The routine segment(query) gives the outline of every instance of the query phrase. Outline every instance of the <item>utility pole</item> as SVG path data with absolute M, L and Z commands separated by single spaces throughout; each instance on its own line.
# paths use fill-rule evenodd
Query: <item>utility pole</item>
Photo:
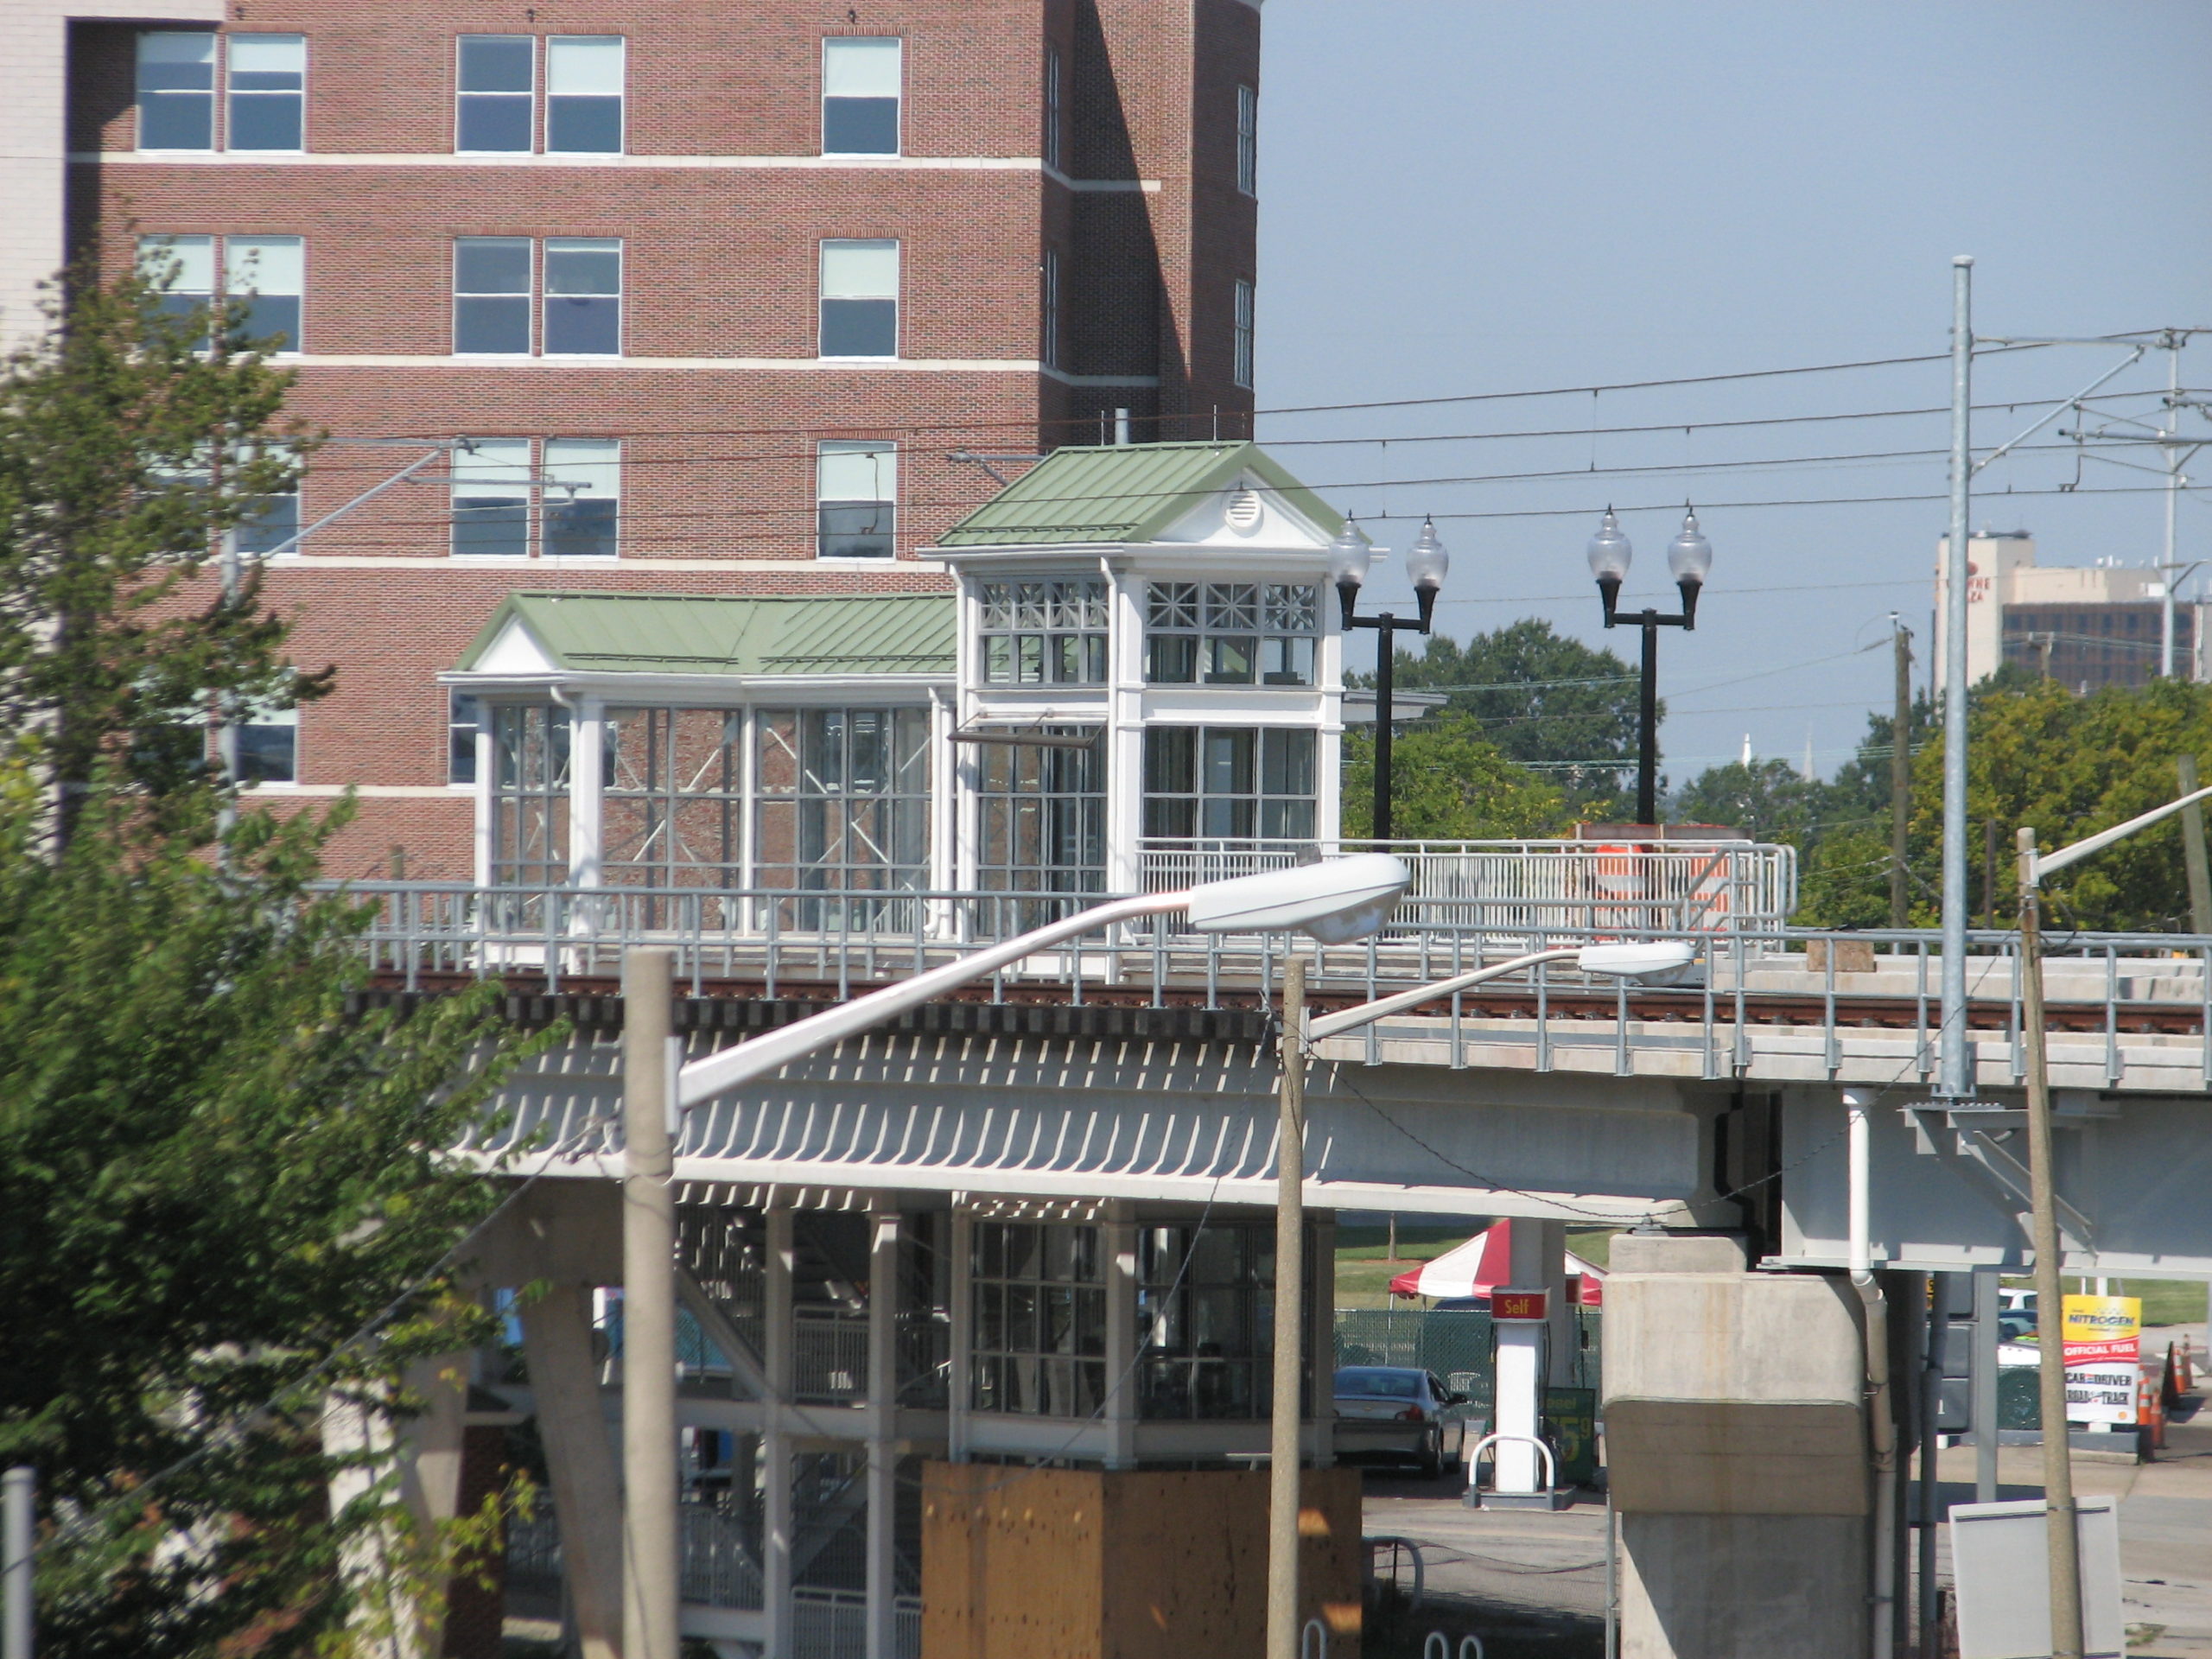
M 1936 1093 L 1948 1099 L 1964 1099 L 1971 1088 L 1966 1027 L 1967 899 L 1967 647 L 1969 531 L 1971 367 L 1971 256 L 1960 255 L 1954 259 L 1949 527 L 1947 563 L 1943 713 L 1944 753 L 1941 912 L 1942 931 L 1940 1070 Z
M 1910 805 L 1910 722 L 1911 705 L 1910 631 L 1903 626 L 1897 613 L 1892 613 L 1895 684 L 1891 781 L 1891 863 L 1890 886 L 1890 925 L 1902 930 L 1909 925 L 1908 836 Z
M 1294 951 L 1287 955 L 1283 979 L 1275 1251 L 1274 1332 L 1271 1408 L 1265 1659 L 1299 1659 L 1299 1526 L 1300 1472 L 1303 1285 L 1303 1114 L 1307 1037 L 1305 1027 L 1306 959 Z M 1386 653 L 1393 642 L 1386 632 L 1382 639 Z
M 2184 860 L 2190 897 L 2191 931 L 2200 936 L 2212 935 L 2212 868 L 2209 868 L 2203 812 L 2201 804 L 2194 804 L 2182 810 Z M 2200 786 L 2196 756 L 2186 753 L 2177 760 L 2179 788 L 2183 796 L 2193 795 Z
M 33 1659 L 35 1470 L 28 1465 L 18 1465 L 0 1475 L 0 1656 L 6 1659 Z
M 2050 1649 L 2053 1659 L 2080 1659 L 2083 1650 L 2078 1547 L 2066 1408 L 2061 1249 L 2057 1225 L 2040 937 L 2039 878 L 2034 830 L 2024 827 L 2018 831 L 2021 901 L 2019 913 L 2033 1237 L 2039 1343 L 2039 1396 L 2047 1526 Z
M 623 958 L 625 1173 L 623 1185 L 623 1658 L 678 1659 L 680 1589 L 675 1354 L 675 1256 L 677 1230 L 672 1185 L 671 1042 L 675 953 L 666 947 L 630 947 Z

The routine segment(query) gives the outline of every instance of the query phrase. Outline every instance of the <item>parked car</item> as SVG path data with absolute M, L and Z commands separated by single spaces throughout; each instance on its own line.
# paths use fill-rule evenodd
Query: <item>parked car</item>
M 1351 1365 L 1334 1372 L 1335 1448 L 1341 1458 L 1369 1458 L 1415 1463 L 1425 1476 L 1433 1477 L 1463 1460 L 1465 1448 L 1467 1395 L 1450 1389 L 1433 1372 L 1410 1368 Z
M 2024 1308 L 2008 1308 L 1997 1316 L 1997 1340 L 2000 1342 L 2026 1342 L 2036 1335 L 2036 1312 L 2033 1307 Z

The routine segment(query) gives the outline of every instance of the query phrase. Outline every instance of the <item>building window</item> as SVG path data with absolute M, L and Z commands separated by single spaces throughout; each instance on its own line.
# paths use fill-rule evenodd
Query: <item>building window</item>
M 556 705 L 509 705 L 493 708 L 493 760 L 491 875 L 494 885 L 543 887 L 566 885 L 569 875 L 569 783 L 572 725 L 569 709 Z
M 807 893 L 908 894 L 925 887 L 928 874 L 930 789 L 927 709 L 918 708 L 766 709 L 756 714 L 755 887 Z M 785 901 L 782 921 L 797 928 L 912 923 L 912 900 L 889 905 Z
M 300 151 L 303 147 L 306 41 L 302 35 L 231 34 L 226 39 L 227 92 L 226 148 L 234 151 Z
M 611 708 L 606 714 L 602 830 L 606 874 L 610 886 L 734 888 L 744 887 L 742 841 L 745 814 L 743 766 L 745 716 L 741 712 L 716 708 Z
M 527 438 L 479 438 L 454 456 L 451 468 L 453 499 L 452 550 L 454 556 L 526 557 L 531 543 L 531 444 Z
M 477 741 L 484 721 L 483 706 L 478 696 L 456 691 L 449 693 L 448 727 L 448 783 L 458 785 L 474 785 L 477 779 Z
M 454 242 L 454 351 L 458 354 L 528 354 L 531 348 L 532 242 L 527 238 L 457 238 Z
M 882 441 L 823 441 L 817 446 L 817 554 L 823 558 L 890 558 L 895 555 L 896 447 Z
M 1235 284 L 1232 380 L 1239 388 L 1250 389 L 1254 383 L 1255 289 L 1252 283 L 1239 278 Z
M 987 582 L 980 584 L 980 645 L 984 682 L 995 684 L 1103 684 L 1107 679 L 1109 591 L 1103 579 L 1018 582 Z
M 1040 357 L 1045 366 L 1054 369 L 1060 365 L 1061 307 L 1059 256 L 1056 251 L 1046 249 L 1043 254 L 1040 269 Z
M 1236 181 L 1239 192 L 1252 196 L 1256 196 L 1256 143 L 1257 95 L 1255 87 L 1241 84 L 1236 89 Z
M 1148 586 L 1145 677 L 1154 683 L 1308 685 L 1313 683 L 1319 615 L 1317 590 L 1311 585 L 1171 582 Z
M 264 558 L 290 549 L 301 529 L 300 497 L 296 486 L 291 491 L 261 497 L 253 512 L 238 523 L 233 533 L 238 551 L 246 557 Z
M 1087 1418 L 1102 1408 L 1106 1395 L 1106 1296 L 1100 1230 L 1093 1224 L 978 1222 L 975 1228 L 973 1275 L 975 1301 L 971 1407 L 978 1410 L 1067 1418 Z
M 1096 730 L 1054 726 L 1037 735 L 1090 739 L 1080 748 L 1036 743 L 987 743 L 976 746 L 978 834 L 978 886 L 982 892 L 1064 895 L 1103 892 L 1105 799 L 1103 755 Z M 1065 907 L 1050 904 L 985 912 L 1000 937 L 1042 925 L 1065 912 Z
M 823 41 L 822 153 L 835 156 L 896 155 L 899 153 L 903 41 L 898 38 L 832 37 Z
M 215 301 L 216 238 L 203 235 L 162 235 L 141 238 L 137 247 L 140 276 L 160 290 L 153 302 L 159 314 L 181 321 L 212 308 Z
M 528 438 L 476 438 L 452 462 L 453 515 L 452 550 L 455 556 L 526 557 L 534 549 L 547 557 L 616 557 L 620 552 L 621 443 L 614 439 L 547 438 L 537 456 Z
M 626 39 L 617 35 L 555 36 L 547 40 L 545 149 L 550 153 L 620 153 L 624 148 L 624 102 L 626 75 Z
M 1236 1224 L 1203 1227 L 1149 1227 L 1141 1230 L 1138 1328 L 1141 1344 L 1140 1415 L 1146 1419 L 1249 1419 L 1265 1414 L 1272 1382 L 1271 1293 L 1275 1274 L 1272 1230 L 1261 1225 Z
M 209 151 L 214 149 L 215 35 L 212 33 L 162 30 L 142 32 L 137 41 L 137 147 L 142 150 Z
M 825 240 L 820 244 L 820 356 L 826 358 L 892 359 L 898 355 L 898 306 L 900 244 L 891 239 Z
M 1063 67 L 1061 56 L 1057 48 L 1048 48 L 1046 54 L 1043 106 L 1042 159 L 1046 166 L 1058 171 L 1063 167 Z
M 1144 834 L 1150 838 L 1182 841 L 1310 840 L 1315 832 L 1316 737 L 1310 729 L 1154 727 L 1145 732 Z
M 547 238 L 544 246 L 543 351 L 550 355 L 620 355 L 621 349 L 622 243 L 613 238 Z
M 225 238 L 225 281 L 226 298 L 243 304 L 245 313 L 234 337 L 238 344 L 265 351 L 298 353 L 302 348 L 302 315 L 304 270 L 304 240 L 298 236 L 233 236 Z
M 535 89 L 535 38 L 528 35 L 462 35 L 458 39 L 455 149 L 466 153 L 529 152 L 533 147 L 533 109 Z
M 277 709 L 255 705 L 247 709 L 237 727 L 238 781 L 244 783 L 293 783 L 297 781 L 298 713 L 296 708 Z
M 543 553 L 550 557 L 616 557 L 619 553 L 619 534 L 621 444 L 616 440 L 550 438 L 544 441 L 542 474 L 543 490 Z

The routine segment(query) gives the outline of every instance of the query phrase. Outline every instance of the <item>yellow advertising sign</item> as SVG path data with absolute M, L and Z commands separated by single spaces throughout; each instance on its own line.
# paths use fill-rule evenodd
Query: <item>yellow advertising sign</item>
M 2141 1303 L 2139 1298 L 2071 1294 L 2063 1297 L 2062 1340 L 2068 1344 L 2100 1344 L 2139 1338 L 2141 1325 Z

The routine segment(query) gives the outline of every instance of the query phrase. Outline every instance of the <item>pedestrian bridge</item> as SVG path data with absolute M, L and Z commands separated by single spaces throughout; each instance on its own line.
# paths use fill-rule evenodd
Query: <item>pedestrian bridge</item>
M 1036 954 L 898 1022 L 688 1116 L 677 1158 L 678 1179 L 728 1203 L 855 1203 L 893 1189 L 960 1193 L 1064 1214 L 1121 1200 L 1265 1205 L 1273 1199 L 1276 1066 L 1268 1036 L 1287 948 L 1305 955 L 1316 1008 L 1345 1007 L 1540 950 L 1597 941 L 1690 938 L 1700 954 L 1681 983 L 1643 986 L 1540 963 L 1319 1044 L 1308 1102 L 1308 1204 L 1332 1208 L 1744 1229 L 1776 1265 L 1840 1265 L 1846 1199 L 1842 1090 L 1868 1090 L 1877 1103 L 1871 1188 L 1877 1260 L 1919 1270 L 2025 1265 L 2023 988 L 2015 935 L 1970 935 L 1967 1021 L 1977 1099 L 1936 1102 L 1940 939 L 1926 931 L 1830 932 L 1788 926 L 1796 874 L 1789 850 L 1738 842 L 1625 848 L 1567 842 L 1409 846 L 1417 884 L 1382 936 L 1350 946 L 1197 934 L 1156 918 Z M 351 887 L 372 906 L 370 999 L 408 999 L 481 976 L 503 980 L 514 1019 L 569 1018 L 576 1033 L 509 1087 L 510 1123 L 476 1150 L 584 1179 L 615 1170 L 620 961 L 631 944 L 671 944 L 677 952 L 678 1028 L 695 1056 L 1099 901 L 1100 894 L 543 887 L 394 882 Z M 2068 1271 L 2212 1277 L 2212 938 L 2072 934 L 2046 963 Z M 1291 852 L 1252 843 L 1154 849 L 1147 885 L 1167 887 L 1238 873 Z

